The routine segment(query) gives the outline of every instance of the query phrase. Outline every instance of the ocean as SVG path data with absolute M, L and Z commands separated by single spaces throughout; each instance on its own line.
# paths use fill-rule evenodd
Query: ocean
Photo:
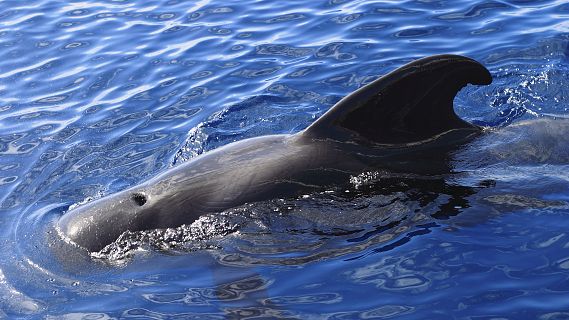
M 75 206 L 133 186 L 208 151 L 239 140 L 270 134 L 289 134 L 303 130 L 347 94 L 406 63 L 425 56 L 450 53 L 468 56 L 484 64 L 495 78 L 491 86 L 467 86 L 454 98 L 455 110 L 460 117 L 498 134 L 530 121 L 569 118 L 569 2 L 562 0 L 449 1 L 445 0 L 199 1 L 165 0 L 101 0 L 97 1 L 3 0 L 0 5 L 0 318 L 21 319 L 524 319 L 569 320 L 569 138 L 562 129 L 551 129 L 536 137 L 526 130 L 500 140 L 500 155 L 491 162 L 480 154 L 498 142 L 484 137 L 449 154 L 453 172 L 442 178 L 361 173 L 348 189 L 329 189 L 295 198 L 276 198 L 209 215 L 186 228 L 176 229 L 184 238 L 174 241 L 157 232 L 154 237 L 122 239 L 99 254 L 54 250 L 55 221 Z

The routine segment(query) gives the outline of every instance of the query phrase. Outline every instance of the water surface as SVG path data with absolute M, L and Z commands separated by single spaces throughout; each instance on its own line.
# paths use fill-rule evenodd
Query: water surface
M 494 84 L 483 88 L 468 87 L 455 98 L 456 113 L 472 122 L 497 129 L 536 118 L 569 116 L 569 4 L 564 1 L 339 1 L 68 1 L 7 1 L 0 2 L 0 265 L 0 318 L 49 318 L 220 319 L 257 318 L 338 319 L 569 319 L 568 153 L 558 134 L 540 142 L 548 156 L 526 161 L 502 161 L 490 166 L 477 166 L 467 161 L 492 142 L 484 140 L 454 155 L 457 175 L 448 180 L 398 176 L 378 179 L 374 172 L 358 176 L 349 190 L 328 190 L 296 199 L 280 199 L 245 206 L 205 218 L 178 235 L 190 237 L 181 246 L 151 238 L 132 251 L 119 244 L 98 258 L 78 254 L 60 258 L 51 247 L 52 223 L 71 206 L 127 188 L 195 156 L 231 142 L 260 135 L 299 132 L 348 93 L 403 64 L 426 55 L 448 53 L 463 54 L 482 62 L 494 74 Z M 522 139 L 511 147 L 536 145 Z

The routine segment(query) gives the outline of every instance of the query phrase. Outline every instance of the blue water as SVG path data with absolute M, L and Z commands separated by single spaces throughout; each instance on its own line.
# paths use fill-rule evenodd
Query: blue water
M 209 217 L 212 225 L 228 219 L 240 226 L 236 232 L 210 238 L 205 234 L 177 247 L 151 241 L 130 251 L 118 246 L 112 256 L 57 255 L 50 242 L 54 234 L 51 224 L 73 205 L 123 189 L 211 149 L 252 136 L 300 131 L 346 94 L 413 59 L 440 53 L 464 54 L 481 62 L 494 74 L 494 84 L 480 88 L 468 87 L 455 98 L 455 111 L 470 122 L 498 128 L 540 117 L 569 117 L 569 4 L 565 1 L 456 1 L 436 0 L 396 1 L 164 1 L 25 1 L 0 1 L 0 318 L 85 319 L 233 319 L 250 318 L 335 319 L 569 319 L 569 159 L 558 156 L 558 162 L 502 163 L 450 181 L 390 189 L 397 179 L 351 197 L 330 192 L 255 204 Z

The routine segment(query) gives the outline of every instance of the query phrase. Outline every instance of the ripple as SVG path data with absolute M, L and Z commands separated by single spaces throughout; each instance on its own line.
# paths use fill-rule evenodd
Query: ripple
M 90 45 L 90 43 L 89 42 L 73 41 L 75 42 L 71 42 L 62 47 L 62 50 L 68 50 Z
M 264 44 L 259 46 L 255 49 L 257 54 L 262 55 L 276 55 L 294 57 L 300 57 L 309 55 L 313 52 L 311 49 L 303 48 L 295 48 L 290 46 L 284 45 Z
M 208 31 L 213 34 L 220 35 L 227 35 L 232 33 L 232 30 L 227 28 L 211 27 L 213 28 L 209 28 Z
M 356 54 L 344 52 L 340 51 L 344 44 L 345 43 L 330 43 L 320 48 L 316 51 L 315 56 L 319 58 L 332 57 L 338 60 L 351 60 L 357 58 Z
M 303 296 L 287 296 L 275 297 L 267 299 L 263 302 L 264 304 L 275 305 L 286 305 L 309 304 L 324 303 L 326 304 L 337 303 L 342 300 L 340 295 L 335 293 L 330 293 L 328 294 L 318 294 Z
M 0 25 L 5 27 L 14 26 L 20 24 L 24 24 L 28 23 L 33 22 L 33 19 L 40 16 L 44 15 L 40 13 L 29 13 L 31 14 L 24 15 L 20 17 L 12 19 L 13 20 L 7 20 L 1 19 L 3 20 L 0 24 Z M 10 16 L 11 12 L 6 14 L 6 16 Z M 0 17 L 0 19 L 2 18 L 4 17 Z
M 460 53 L 481 61 L 495 76 L 491 86 L 465 88 L 455 100 L 456 111 L 467 120 L 506 132 L 529 118 L 567 118 L 569 97 L 567 2 L 551 0 L 466 1 L 357 1 L 224 3 L 219 1 L 88 1 L 60 2 L 37 0 L 23 2 L 0 2 L 0 154 L 0 278 L 0 317 L 77 318 L 179 317 L 220 319 L 249 317 L 346 319 L 361 318 L 497 318 L 556 319 L 566 317 L 567 269 L 567 149 L 561 138 L 528 140 L 525 148 L 512 148 L 515 139 L 505 143 L 500 155 L 511 155 L 488 168 L 480 150 L 505 140 L 484 140 L 454 155 L 452 184 L 370 172 L 354 176 L 349 189 L 254 204 L 213 216 L 192 230 L 151 231 L 126 236 L 98 260 L 64 250 L 72 263 L 57 261 L 45 236 L 67 206 L 133 186 L 171 166 L 234 141 L 266 134 L 295 133 L 305 128 L 346 94 L 408 61 L 431 54 Z M 532 134 L 524 131 L 516 135 L 519 142 Z M 470 168 L 460 161 L 478 159 Z M 125 263 L 108 263 L 111 255 Z M 526 156 L 510 157 L 522 149 Z M 550 128 L 550 137 L 561 131 Z
M 358 19 L 363 15 L 361 14 L 349 14 L 351 15 L 342 16 L 338 16 L 331 19 L 331 21 L 335 23 L 342 24 L 352 23 L 352 22 L 357 20 Z
M 267 24 L 282 23 L 290 21 L 306 19 L 305 15 L 298 13 L 290 13 L 288 14 L 280 15 L 278 16 L 263 20 L 257 20 L 255 21 L 265 23 Z
M 371 31 L 384 29 L 390 26 L 390 24 L 386 23 L 363 23 L 353 28 L 354 31 Z
M 78 319 L 99 320 L 110 320 L 114 318 L 105 313 L 81 313 L 75 312 L 77 313 L 72 313 L 60 314 L 56 316 L 47 316 L 46 319 L 61 319 L 65 320 Z
M 16 181 L 19 178 L 16 176 L 12 176 L 10 177 L 1 177 L 0 180 L 0 185 L 6 184 L 10 184 Z
M 469 18 L 475 18 L 484 15 L 488 11 L 505 9 L 506 8 L 511 8 L 511 7 L 501 2 L 489 1 L 474 6 L 463 12 L 457 12 L 438 16 L 437 18 L 443 20 L 461 20 Z
M 409 37 L 413 38 L 418 37 L 422 37 L 429 36 L 447 29 L 448 28 L 442 27 L 432 26 L 434 27 L 423 29 L 408 29 L 400 31 L 395 34 L 396 37 L 401 37 L 405 38 Z
M 60 102 L 65 100 L 69 97 L 68 96 L 62 95 L 58 96 L 55 96 L 43 98 L 36 101 L 36 103 L 47 103 L 47 104 Z
M 275 73 L 282 69 L 282 67 L 268 67 L 270 68 L 256 69 L 242 69 L 236 72 L 231 73 L 231 76 L 236 76 L 246 78 L 252 78 L 263 77 L 274 74 Z
M 175 13 L 161 13 L 159 14 L 152 14 L 147 16 L 147 18 L 152 19 L 150 20 L 164 21 L 173 19 L 177 17 L 177 14 Z
M 212 71 L 205 70 L 194 74 L 190 77 L 193 79 L 198 79 L 208 77 L 214 74 L 213 73 Z
M 4 273 L 0 269 L 0 290 L 1 296 L 0 301 L 0 305 L 5 306 L 9 309 L 5 311 L 15 312 L 26 315 L 31 315 L 38 314 L 45 307 L 38 301 L 34 300 L 23 293 L 19 291 L 10 285 L 7 281 Z
M 50 68 L 53 64 L 54 61 L 58 61 L 58 59 L 56 58 L 52 58 L 45 61 L 40 62 L 33 65 L 15 69 L 9 71 L 2 74 L 0 74 L 0 78 L 7 78 L 11 77 L 15 75 L 27 75 L 33 72 L 40 72 Z
M 246 295 L 265 289 L 270 283 L 259 277 L 251 277 L 253 278 L 241 279 L 233 282 L 221 284 L 220 286 L 213 288 L 205 288 L 193 289 L 186 293 L 162 294 L 153 294 L 145 295 L 145 298 L 155 303 L 164 304 L 177 304 L 200 305 L 204 305 L 208 303 L 208 301 L 229 301 L 242 299 Z
M 326 318 L 330 320 L 352 319 L 356 318 L 367 319 L 388 319 L 397 316 L 402 316 L 411 314 L 415 311 L 413 307 L 406 306 L 400 305 L 387 305 L 374 309 L 357 312 L 337 312 Z
M 388 14 L 399 14 L 410 15 L 417 14 L 420 12 L 416 11 L 402 8 L 378 8 L 374 10 L 375 13 Z

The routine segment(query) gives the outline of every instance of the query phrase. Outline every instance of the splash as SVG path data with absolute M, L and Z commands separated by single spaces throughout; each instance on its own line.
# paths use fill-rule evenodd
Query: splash
M 215 243 L 214 239 L 226 236 L 237 231 L 243 223 L 242 217 L 233 213 L 226 213 L 215 215 L 204 215 L 189 225 L 183 225 L 176 228 L 159 229 L 131 232 L 133 231 L 126 231 L 115 241 L 104 248 L 100 251 L 91 254 L 94 258 L 107 261 L 113 264 L 122 264 L 127 262 L 138 251 L 183 252 L 188 252 L 198 250 L 214 249 L 218 247 Z

